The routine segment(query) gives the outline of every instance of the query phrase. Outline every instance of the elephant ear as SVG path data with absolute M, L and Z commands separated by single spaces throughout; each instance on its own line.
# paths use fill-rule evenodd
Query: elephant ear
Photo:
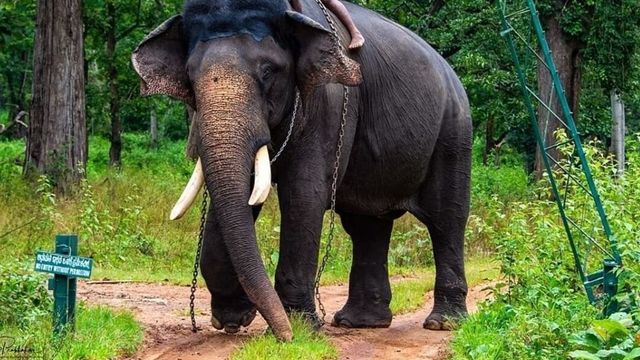
M 301 50 L 297 63 L 296 73 L 299 87 L 303 94 L 310 94 L 314 88 L 331 83 L 340 83 L 347 86 L 355 86 L 360 84 L 362 80 L 359 64 L 345 55 L 338 46 L 330 31 L 314 20 L 296 11 L 287 11 L 287 15 L 294 27 L 294 35 L 300 44 Z
M 134 51 L 132 55 L 132 63 L 135 70 L 141 78 L 141 96 L 147 96 L 157 94 L 168 95 L 183 101 L 194 108 L 194 97 L 192 88 L 186 71 L 187 53 L 188 52 L 186 39 L 184 34 L 182 18 L 179 14 L 166 21 L 146 36 Z

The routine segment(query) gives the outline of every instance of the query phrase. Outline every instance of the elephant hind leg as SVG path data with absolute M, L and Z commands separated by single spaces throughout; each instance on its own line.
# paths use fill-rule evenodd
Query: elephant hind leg
M 391 292 L 388 274 L 387 261 L 390 237 L 393 224 L 392 220 L 373 217 L 340 213 L 341 219 L 345 230 L 351 236 L 353 244 L 353 259 L 349 282 L 349 293 L 347 302 L 342 309 L 335 314 L 332 326 L 363 328 L 374 328 L 387 327 L 391 324 L 392 316 L 389 306 L 391 299 Z
M 425 321 L 422 327 L 433 330 L 448 330 L 452 327 L 448 320 L 458 318 L 467 314 L 466 304 L 467 286 L 464 270 L 464 233 L 469 211 L 470 161 L 470 148 L 468 155 L 466 149 L 462 152 L 448 152 L 436 147 L 432 158 L 428 177 L 417 199 L 415 208 L 409 211 L 426 225 L 431 236 L 436 269 L 436 279 L 434 291 L 434 306 L 432 311 Z

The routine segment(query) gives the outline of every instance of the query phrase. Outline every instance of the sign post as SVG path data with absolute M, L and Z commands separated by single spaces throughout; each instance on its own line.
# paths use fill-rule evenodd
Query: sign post
M 54 300 L 54 333 L 59 335 L 68 324 L 72 331 L 75 327 L 75 320 L 77 277 L 89 278 L 92 270 L 92 259 L 77 256 L 78 248 L 78 239 L 77 235 L 56 235 L 55 253 L 51 253 L 38 251 L 36 255 L 35 270 L 41 272 L 45 272 L 54 274 L 53 278 L 49 279 L 49 289 L 53 290 Z

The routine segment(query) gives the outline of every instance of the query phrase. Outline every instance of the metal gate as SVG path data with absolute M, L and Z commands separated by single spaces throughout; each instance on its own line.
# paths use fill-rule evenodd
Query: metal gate
M 605 301 L 617 293 L 617 279 L 613 270 L 621 265 L 621 258 L 587 160 L 575 123 L 533 0 L 497 0 L 498 10 L 501 22 L 501 35 L 506 40 L 516 71 L 527 111 L 529 115 L 551 188 L 554 199 L 557 204 L 570 246 L 576 269 L 591 303 Z M 537 78 L 539 67 L 548 72 L 551 80 L 551 88 L 549 94 L 540 94 Z M 547 125 L 552 118 L 561 124 L 560 131 L 555 134 L 559 139 L 552 144 L 547 144 Z M 576 202 L 578 191 L 587 194 L 579 198 L 590 198 L 589 203 Z M 559 103 L 560 113 L 554 112 L 554 102 Z M 607 313 L 613 311 L 613 306 L 609 305 L 604 309 Z M 560 149 L 562 156 L 553 156 Z M 544 117 L 539 123 L 539 114 Z

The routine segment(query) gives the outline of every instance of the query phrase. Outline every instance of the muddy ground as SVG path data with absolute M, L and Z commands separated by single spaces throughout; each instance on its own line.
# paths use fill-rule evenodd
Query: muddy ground
M 145 330 L 144 345 L 132 359 L 159 360 L 225 359 L 245 341 L 265 331 L 267 323 L 258 315 L 250 327 L 232 335 L 215 330 L 209 323 L 210 311 L 209 307 L 210 295 L 205 288 L 198 289 L 196 296 L 197 322 L 202 331 L 192 334 L 189 316 L 189 287 L 172 285 L 137 283 L 85 283 L 79 284 L 79 297 L 91 304 L 102 304 L 117 308 L 124 308 L 132 311 Z M 357 360 L 372 359 L 398 360 L 417 359 L 442 359 L 446 357 L 450 332 L 426 330 L 422 328 L 422 323 L 432 306 L 433 293 L 429 292 L 425 297 L 425 306 L 415 312 L 394 317 L 391 327 L 386 329 L 342 329 L 325 325 L 322 330 L 339 349 L 341 359 Z M 327 323 L 331 320 L 334 313 L 339 310 L 346 301 L 348 287 L 344 285 L 321 287 L 322 300 L 327 310 Z M 486 285 L 470 288 L 467 304 L 470 311 L 475 311 L 477 303 L 488 296 L 484 290 Z

